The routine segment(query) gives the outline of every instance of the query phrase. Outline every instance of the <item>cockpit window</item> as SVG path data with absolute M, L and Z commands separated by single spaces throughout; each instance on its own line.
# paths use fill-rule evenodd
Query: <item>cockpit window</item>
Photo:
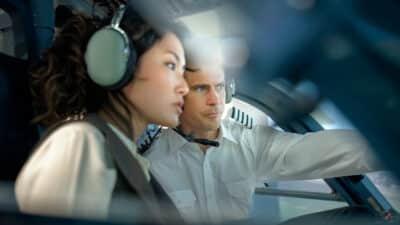
M 19 18 L 18 17 L 12 18 L 8 13 L 1 9 L 0 10 L 0 52 L 7 55 L 22 59 L 27 59 L 27 51 L 24 31 L 18 27 L 16 22 Z
M 375 185 L 377 188 L 385 197 L 393 207 L 396 211 L 400 212 L 400 183 L 398 179 L 391 173 L 387 171 L 377 171 L 379 172 L 368 173 L 367 175 Z
M 13 56 L 14 54 L 13 41 L 14 39 L 12 29 L 12 22 L 10 16 L 4 11 L 0 9 L 0 51 L 5 54 Z

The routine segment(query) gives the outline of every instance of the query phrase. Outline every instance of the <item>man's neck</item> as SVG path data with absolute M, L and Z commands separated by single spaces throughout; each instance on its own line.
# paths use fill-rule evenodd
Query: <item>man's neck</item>
M 194 132 L 195 138 L 199 138 L 203 139 L 214 140 L 218 137 L 219 129 L 210 131 L 203 132 L 197 131 L 198 132 L 194 131 L 191 132 Z
M 217 139 L 219 132 L 220 129 L 213 130 L 207 131 L 200 131 L 189 127 L 181 126 L 180 129 L 182 129 L 183 133 L 187 135 L 194 134 L 194 138 L 198 138 L 202 139 L 213 140 Z M 204 155 L 209 147 L 208 145 L 198 144 Z

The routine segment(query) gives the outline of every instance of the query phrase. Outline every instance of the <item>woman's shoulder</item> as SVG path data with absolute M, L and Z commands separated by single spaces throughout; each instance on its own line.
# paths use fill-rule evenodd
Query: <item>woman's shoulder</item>
M 77 168 L 86 169 L 89 165 L 94 163 L 106 165 L 108 160 L 105 152 L 104 141 L 104 137 L 98 129 L 87 122 L 80 121 L 65 124 L 53 131 L 37 146 L 36 146 L 29 159 L 25 164 L 19 176 L 24 177 L 41 176 L 46 177 L 47 175 L 51 177 L 55 174 L 67 174 L 71 172 L 67 168 Z M 46 168 L 52 168 L 52 173 L 48 175 Z
M 104 140 L 104 137 L 100 130 L 99 130 L 93 125 L 88 122 L 84 121 L 77 121 L 75 122 L 71 122 L 63 125 L 52 132 L 49 136 L 49 138 L 60 137 L 70 137 L 81 138 L 96 137 Z
M 42 156 L 46 155 L 47 157 L 51 156 L 55 161 L 55 158 L 64 158 L 67 156 L 75 158 L 85 153 L 93 152 L 97 155 L 103 155 L 101 150 L 104 148 L 105 139 L 103 133 L 94 126 L 87 122 L 83 121 L 78 121 L 76 122 L 72 122 L 65 124 L 51 132 L 48 136 L 44 137 L 40 144 L 36 146 L 32 158 L 35 158 L 35 156 Z
M 87 187 L 96 186 L 96 190 L 104 188 L 108 190 L 112 188 L 116 178 L 116 174 L 110 158 L 105 150 L 104 137 L 100 131 L 88 122 L 79 121 L 65 124 L 50 133 L 39 146 L 37 146 L 30 158 L 25 164 L 16 181 L 15 190 L 17 201 L 20 209 L 24 212 L 54 215 L 70 216 L 72 212 L 76 212 L 81 207 L 85 206 L 85 211 L 87 204 L 81 205 L 82 200 L 88 196 L 92 196 L 93 192 L 88 191 Z M 108 196 L 109 192 L 105 191 L 104 196 Z

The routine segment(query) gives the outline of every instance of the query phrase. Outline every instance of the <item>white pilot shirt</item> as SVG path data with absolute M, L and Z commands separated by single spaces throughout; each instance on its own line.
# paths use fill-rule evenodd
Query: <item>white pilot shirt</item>
M 171 129 L 163 131 L 158 139 L 149 150 L 146 156 L 151 162 L 150 170 L 167 192 L 177 206 L 179 211 L 186 220 L 192 222 L 210 221 L 217 222 L 247 218 L 256 183 L 262 181 L 324 178 L 364 173 L 375 170 L 379 167 L 371 153 L 370 149 L 367 144 L 356 132 L 348 130 L 327 130 L 303 135 L 292 133 L 282 132 L 266 126 L 259 126 L 249 129 L 238 123 L 227 119 L 222 122 L 218 139 L 220 147 L 210 147 L 204 155 L 197 143 L 190 143 L 177 133 Z
M 26 213 L 67 217 L 74 217 L 94 219 L 107 219 L 109 208 L 113 190 L 117 179 L 117 172 L 110 155 L 106 152 L 104 136 L 97 128 L 86 122 L 75 122 L 63 126 L 54 131 L 35 151 L 23 168 L 18 176 L 15 186 L 15 192 L 18 205 L 21 211 Z M 126 146 L 130 149 L 133 156 L 138 160 L 148 179 L 149 179 L 149 164 L 148 160 L 142 157 L 137 153 L 135 144 L 116 128 L 108 124 Z

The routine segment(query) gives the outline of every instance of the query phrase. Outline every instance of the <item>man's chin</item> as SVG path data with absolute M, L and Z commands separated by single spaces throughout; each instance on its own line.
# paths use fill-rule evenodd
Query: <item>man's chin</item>
M 211 130 L 217 130 L 220 126 L 221 120 L 219 119 L 215 119 L 213 120 L 209 120 L 207 124 L 208 128 Z

